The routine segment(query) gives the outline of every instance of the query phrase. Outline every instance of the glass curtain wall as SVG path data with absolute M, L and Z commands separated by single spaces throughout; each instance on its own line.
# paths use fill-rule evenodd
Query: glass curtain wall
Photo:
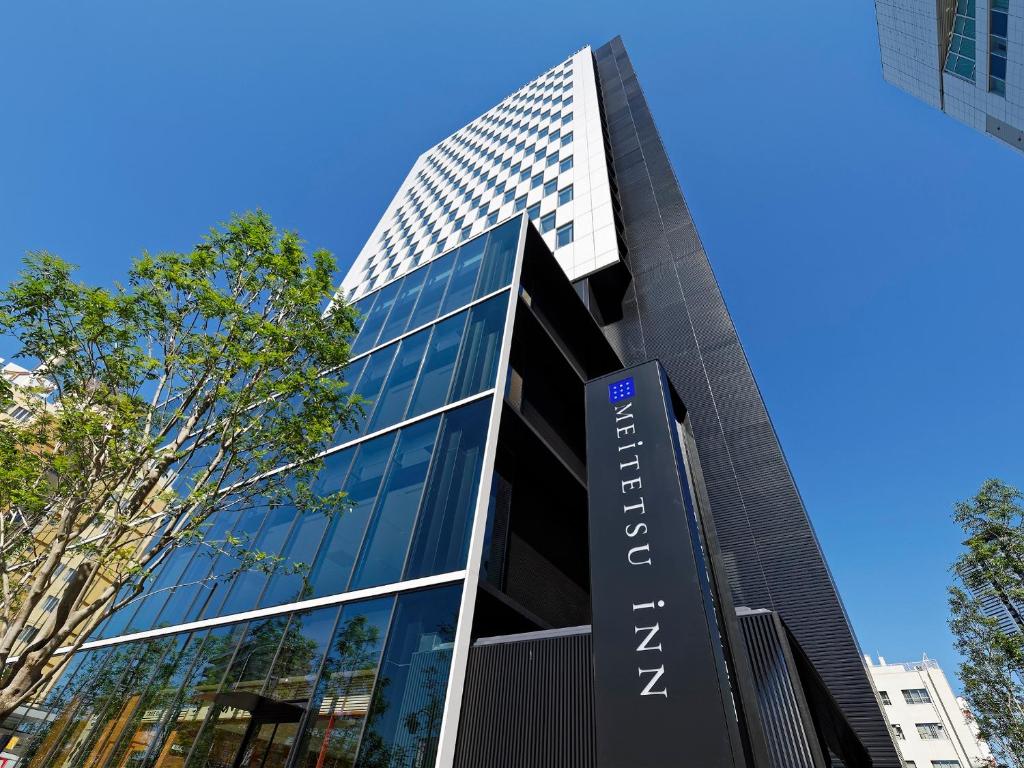
M 211 519 L 202 544 L 174 552 L 159 569 L 149 592 L 96 631 L 94 640 L 165 627 L 167 634 L 79 652 L 42 698 L 13 717 L 5 752 L 19 757 L 18 766 L 66 768 L 337 768 L 346 767 L 429 768 L 435 761 L 462 588 L 457 572 L 464 569 L 482 473 L 489 419 L 521 222 L 517 217 L 359 300 L 362 321 L 350 366 L 341 374 L 365 403 L 359 428 L 338 434 L 314 488 L 324 495 L 345 491 L 345 508 L 332 514 L 301 514 L 289 504 L 271 503 Z M 243 571 L 221 544 L 229 533 L 272 557 L 270 569 Z M 381 587 L 377 598 L 313 608 L 300 601 Z M 216 626 L 218 618 L 263 608 L 270 616 Z M 425 589 L 403 581 L 453 573 L 448 584 Z M 175 626 L 212 619 L 213 628 L 174 632 Z
M 446 692 L 461 586 L 456 584 L 189 633 L 183 633 L 80 653 L 39 708 L 56 716 L 21 727 L 21 766 L 28 768 L 127 768 L 131 767 L 186 768 L 300 766 L 304 768 L 338 768 L 356 765 L 418 768 L 432 764 Z
M 222 515 L 212 519 L 203 544 L 174 552 L 159 572 L 150 593 L 97 629 L 94 640 L 227 615 L 464 568 L 473 497 L 467 490 L 478 483 L 488 420 L 489 399 L 473 397 L 494 387 L 521 220 L 516 217 L 356 302 L 364 316 L 354 347 L 355 358 L 341 375 L 364 401 L 364 415 L 353 430 L 340 430 L 315 487 L 325 495 L 344 490 L 349 503 L 341 513 L 299 515 L 292 506 L 267 504 L 236 515 Z M 216 546 L 229 532 L 274 559 L 269 571 L 237 572 L 238 562 Z M 465 405 L 444 411 L 445 407 L 464 401 Z

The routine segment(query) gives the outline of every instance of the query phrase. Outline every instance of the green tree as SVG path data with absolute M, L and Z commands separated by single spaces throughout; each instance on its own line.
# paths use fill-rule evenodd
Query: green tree
M 308 253 L 297 233 L 278 231 L 263 212 L 239 215 L 212 231 L 190 252 L 147 253 L 132 262 L 126 282 L 108 289 L 77 283 L 72 266 L 49 253 L 30 253 L 18 280 L 0 294 L 0 332 L 19 341 L 18 357 L 39 362 L 37 372 L 47 391 L 19 402 L 32 409 L 32 419 L 0 422 L 0 718 L 41 691 L 70 655 L 54 656 L 60 647 L 78 648 L 96 622 L 137 600 L 160 565 L 176 547 L 198 547 L 235 557 L 241 568 L 273 569 L 277 559 L 230 532 L 217 541 L 204 537 L 214 515 L 281 503 L 293 503 L 301 512 L 341 510 L 342 493 L 319 499 L 309 487 L 338 426 L 353 424 L 361 408 L 338 374 L 349 358 L 356 311 L 333 295 L 335 259 L 324 249 Z M 10 405 L 15 392 L 0 382 L 0 412 Z M 43 602 L 57 593 L 60 601 L 43 609 Z
M 976 718 L 982 737 L 987 740 L 1003 766 L 1024 768 L 1024 623 L 1020 614 L 1024 601 L 1024 510 L 1022 492 L 994 478 L 985 482 L 972 500 L 956 503 L 954 518 L 967 534 L 965 549 L 952 568 L 958 580 L 950 589 L 951 626 L 956 647 L 963 657 L 959 672 L 965 696 Z M 981 598 L 1000 601 L 1015 620 L 1017 629 L 1002 629 L 997 619 L 986 615 L 981 605 Z

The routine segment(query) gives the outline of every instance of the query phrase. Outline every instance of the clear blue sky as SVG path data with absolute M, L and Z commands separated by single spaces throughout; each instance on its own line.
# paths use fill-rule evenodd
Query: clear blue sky
M 988 475 L 1024 485 L 1024 356 L 1022 352 L 1024 261 L 1024 158 L 884 84 L 881 78 L 872 3 L 642 2 L 449 3 L 441 13 L 430 3 L 271 2 L 7 3 L 0 16 L 0 285 L 10 281 L 26 249 L 49 249 L 80 265 L 85 280 L 109 284 L 142 249 L 187 248 L 214 222 L 257 205 L 349 264 L 417 155 L 577 48 L 623 35 L 862 645 L 893 660 L 917 658 L 926 651 L 953 672 L 955 660 L 945 622 L 945 586 L 960 537 L 948 519 L 953 500 L 969 496 Z

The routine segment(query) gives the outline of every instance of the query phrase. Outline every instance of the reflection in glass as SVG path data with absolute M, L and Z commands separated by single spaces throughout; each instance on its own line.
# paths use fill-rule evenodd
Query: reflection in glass
M 396 300 L 390 316 L 379 337 L 377 344 L 382 344 L 400 335 L 405 331 L 417 327 L 408 325 L 410 317 L 423 287 L 427 272 L 427 269 L 419 269 L 407 275 L 402 282 L 402 288 Z
M 112 753 L 109 765 L 120 767 L 142 765 L 150 765 L 159 753 L 172 715 L 178 710 L 183 689 L 193 674 L 198 649 L 203 645 L 202 633 L 189 637 L 181 635 L 169 640 L 184 643 L 184 649 L 178 654 L 169 655 L 145 688 L 138 691 L 139 701 L 131 718 L 125 722 L 119 720 L 120 729 L 119 740 Z M 150 643 L 168 642 L 164 640 Z
M 352 768 L 362 742 L 361 766 L 432 766 L 445 692 L 460 589 L 454 586 L 403 595 L 371 600 L 274 617 L 202 632 L 184 633 L 80 653 L 33 712 L 51 714 L 16 726 L 26 740 L 15 747 L 21 768 L 198 768 L 296 766 L 307 768 Z
M 484 261 L 474 298 L 485 295 L 509 284 L 511 280 L 521 224 L 521 219 L 517 217 L 490 232 L 487 243 Z
M 171 594 L 158 620 L 159 625 L 171 625 L 185 622 L 190 613 L 190 609 L 197 601 L 200 609 L 209 598 L 217 585 L 205 580 L 209 574 L 216 558 L 214 548 L 223 541 L 227 531 L 234 530 L 241 514 L 225 511 L 212 516 L 210 526 L 203 537 L 206 544 L 196 546 L 194 556 L 185 570 L 177 587 Z
M 215 710 L 192 750 L 189 766 L 234 765 L 235 758 L 241 756 L 241 765 L 261 766 L 265 758 L 274 757 L 282 766 L 295 734 L 297 721 L 310 694 L 338 614 L 336 606 L 290 616 L 283 615 L 252 623 L 239 646 L 215 701 Z M 286 704 L 297 705 L 282 707 L 288 714 L 254 716 L 253 707 L 259 706 Z
M 346 487 L 351 507 L 339 514 L 332 517 L 310 576 L 314 596 L 332 595 L 346 591 L 352 567 L 355 561 L 366 524 L 374 505 L 380 485 L 397 433 L 393 432 L 364 443 L 359 446 Z
M 360 748 L 357 764 L 362 768 L 417 768 L 434 765 L 446 693 L 461 587 L 453 586 L 404 594 L 399 597 Z
M 462 312 L 434 326 L 425 358 L 406 418 L 415 417 L 446 404 L 452 376 L 463 332 L 468 316 L 468 312 Z
M 358 565 L 350 589 L 358 589 L 398 581 L 401 576 L 410 537 L 425 480 L 440 419 L 436 417 L 410 426 L 401 431 L 395 455 L 391 462 L 377 506 L 368 527 Z
M 273 503 L 261 528 L 252 543 L 252 550 L 270 556 L 278 556 L 295 522 L 298 512 L 292 503 Z M 220 610 L 221 615 L 236 613 L 253 608 L 268 580 L 268 574 L 264 569 L 248 568 L 239 573 L 233 578 L 228 595 Z
M 389 597 L 345 606 L 330 646 L 319 683 L 308 707 L 304 733 L 299 743 L 296 765 L 305 768 L 352 768 L 374 683 L 394 600 Z
M 379 295 L 379 292 L 374 292 L 357 301 L 353 305 L 361 318 L 365 318 L 371 309 L 375 301 Z
M 497 369 L 503 327 L 509 299 L 509 293 L 503 293 L 473 307 L 459 359 L 450 401 L 456 401 L 494 386 Z
M 417 305 L 409 321 L 408 328 L 416 328 L 435 319 L 439 315 L 439 311 L 452 270 L 454 263 L 456 252 L 451 252 L 432 262 L 427 269 L 428 273 Z
M 252 719 L 251 712 L 228 694 L 260 694 L 280 645 L 288 623 L 288 615 L 280 615 L 249 624 L 231 662 L 219 691 L 213 692 L 213 709 L 209 719 L 193 747 L 189 760 L 189 766 L 210 766 L 231 765 L 242 746 Z
M 47 694 L 39 711 L 53 714 L 52 719 L 28 718 L 17 725 L 18 732 L 26 734 L 23 744 L 18 750 L 8 744 L 5 751 L 12 752 L 26 760 L 37 758 L 36 764 L 43 765 L 60 743 L 63 734 L 76 715 L 80 701 L 79 696 L 85 680 L 95 678 L 102 668 L 106 656 L 111 652 L 109 648 L 78 654 L 70 661 L 51 691 Z
M 479 237 L 474 240 L 465 244 L 459 249 L 455 268 L 439 314 L 445 314 L 463 306 L 472 300 L 477 279 L 484 253 L 486 237 Z
M 400 421 L 405 411 L 423 356 L 430 334 L 430 328 L 407 337 L 401 341 L 393 364 L 366 432 L 372 432 Z
M 372 418 L 373 411 L 396 352 L 398 345 L 391 345 L 371 354 L 358 384 L 354 389 L 354 393 L 360 396 L 364 399 L 365 418 L 360 427 L 355 428 L 358 434 L 365 434 L 366 426 Z M 355 431 L 344 427 L 338 430 L 335 438 L 339 443 L 355 435 Z
M 259 603 L 259 607 L 271 606 L 309 597 L 311 593 L 308 569 L 312 563 L 331 517 L 348 514 L 347 508 L 331 512 L 330 517 L 320 512 L 304 514 L 296 523 L 282 552 L 282 557 Z M 351 448 L 325 456 L 323 466 L 311 488 L 312 493 L 318 496 L 329 496 L 341 490 L 357 448 Z
M 374 347 L 381 330 L 387 320 L 402 282 L 398 280 L 386 286 L 379 291 L 378 298 L 362 323 L 360 331 L 351 349 L 352 355 L 358 355 Z
M 279 653 L 275 659 L 264 693 L 275 700 L 304 704 L 311 696 L 338 614 L 338 607 L 330 607 L 293 615 Z
M 216 734 L 214 727 L 207 721 L 208 717 L 217 718 L 219 709 L 215 701 L 225 675 L 230 667 L 236 647 L 247 628 L 244 624 L 212 629 L 201 649 L 190 684 L 183 693 L 181 706 L 171 724 L 171 730 L 161 751 L 159 766 L 181 766 L 190 753 L 198 756 L 186 764 L 191 766 L 204 764 L 198 757 L 204 755 L 204 749 Z
M 214 559 L 207 581 L 200 585 L 201 590 L 189 613 L 188 621 L 195 617 L 204 618 L 221 614 L 220 608 L 232 583 L 228 575 L 236 571 L 242 565 L 238 558 L 229 550 Z M 231 533 L 242 541 L 253 540 L 268 515 L 266 507 L 259 506 L 245 510 L 232 528 Z
M 449 412 L 445 415 L 440 437 L 411 548 L 405 578 L 411 579 L 431 574 L 444 573 L 464 568 L 483 461 L 491 399 L 486 398 Z

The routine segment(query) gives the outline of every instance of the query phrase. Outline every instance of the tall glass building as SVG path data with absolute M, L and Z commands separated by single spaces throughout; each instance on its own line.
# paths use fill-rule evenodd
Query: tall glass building
M 322 492 L 347 491 L 353 506 L 336 517 L 299 514 L 286 504 L 214 519 L 207 539 L 249 535 L 255 548 L 281 557 L 272 574 L 254 571 L 223 579 L 237 564 L 209 549 L 182 550 L 168 558 L 144 599 L 103 624 L 48 692 L 4 725 L 8 766 L 612 766 L 596 747 L 598 721 L 633 707 L 615 692 L 604 691 L 589 648 L 605 598 L 592 592 L 593 499 L 588 498 L 588 448 L 593 432 L 586 384 L 657 358 L 672 427 L 667 460 L 683 489 L 690 539 L 678 556 L 692 562 L 697 586 L 694 630 L 709 664 L 699 675 L 691 638 L 679 638 L 693 669 L 723 706 L 717 715 L 730 766 L 896 766 L 900 764 L 840 601 L 774 433 L 624 47 L 617 38 L 599 49 L 583 48 L 419 156 L 339 289 L 363 315 L 351 362 L 343 376 L 370 405 L 359 429 L 338 434 L 318 481 Z M 658 667 L 640 668 L 640 707 L 662 701 Z M 615 380 L 613 404 L 633 396 L 633 376 Z M 660 626 L 638 627 L 642 660 Z M 706 700 L 688 700 L 694 724 Z M 789 722 L 799 738 L 764 723 Z

